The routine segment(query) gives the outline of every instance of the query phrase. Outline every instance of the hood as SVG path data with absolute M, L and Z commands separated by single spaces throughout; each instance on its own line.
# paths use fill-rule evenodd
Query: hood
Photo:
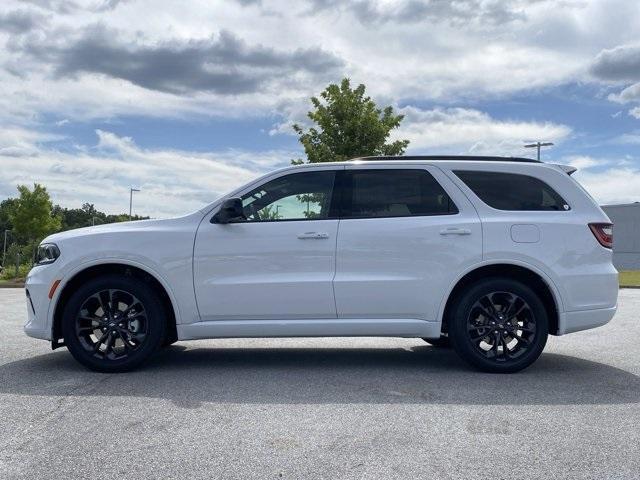
M 143 220 L 105 224 L 69 230 L 53 234 L 45 238 L 41 243 L 55 243 L 64 241 L 72 238 L 85 237 L 101 235 L 113 233 L 132 233 L 142 231 L 152 231 L 162 229 L 169 229 L 174 226 L 177 227 L 183 225 L 187 222 L 191 221 L 196 217 L 200 218 L 201 214 L 197 212 L 186 216 L 168 219 L 153 220 Z

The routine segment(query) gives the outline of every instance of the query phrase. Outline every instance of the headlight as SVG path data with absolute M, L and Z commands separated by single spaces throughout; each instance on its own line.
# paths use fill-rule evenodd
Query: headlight
M 45 243 L 38 246 L 34 260 L 34 265 L 41 265 L 50 264 L 54 262 L 60 255 L 60 251 L 56 244 L 50 243 Z

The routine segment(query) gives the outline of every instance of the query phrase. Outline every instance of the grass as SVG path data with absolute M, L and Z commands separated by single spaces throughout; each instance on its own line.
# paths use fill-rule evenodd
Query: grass
M 635 270 L 631 271 L 619 271 L 619 280 L 620 286 L 640 286 L 640 270 Z
M 0 288 L 5 287 L 15 288 L 16 287 L 22 287 L 24 284 L 24 279 L 9 280 L 1 279 L 0 277 Z
M 0 272 L 0 286 L 6 285 L 23 284 L 28 273 L 31 268 L 32 264 L 24 264 L 20 265 L 17 276 L 16 275 L 15 266 L 11 265 L 6 265 L 4 271 Z

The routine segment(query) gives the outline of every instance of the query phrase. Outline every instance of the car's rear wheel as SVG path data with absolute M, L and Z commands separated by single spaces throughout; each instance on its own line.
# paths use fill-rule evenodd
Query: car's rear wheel
M 62 322 L 62 330 L 65 343 L 76 360 L 90 369 L 103 372 L 117 372 L 131 370 L 151 356 L 163 344 L 166 327 L 166 318 L 161 301 L 151 287 L 144 282 L 133 277 L 118 275 L 107 275 L 89 281 L 72 294 L 64 310 Z
M 511 279 L 489 278 L 476 283 L 459 296 L 454 304 L 448 327 L 449 338 L 456 352 L 467 362 L 483 371 L 498 373 L 507 373 L 519 371 L 532 364 L 543 351 L 548 335 L 548 316 L 543 303 L 533 290 L 520 282 Z
M 429 344 L 435 347 L 440 348 L 450 348 L 451 345 L 448 336 L 442 335 L 438 338 L 423 338 L 424 341 Z

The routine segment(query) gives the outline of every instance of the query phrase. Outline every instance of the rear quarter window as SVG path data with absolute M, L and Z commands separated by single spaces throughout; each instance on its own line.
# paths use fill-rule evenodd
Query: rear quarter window
M 565 211 L 571 209 L 566 201 L 553 189 L 547 184 L 538 178 L 528 175 L 498 172 L 474 171 L 462 171 L 458 170 L 453 173 L 458 177 L 484 202 L 495 209 L 511 211 Z

